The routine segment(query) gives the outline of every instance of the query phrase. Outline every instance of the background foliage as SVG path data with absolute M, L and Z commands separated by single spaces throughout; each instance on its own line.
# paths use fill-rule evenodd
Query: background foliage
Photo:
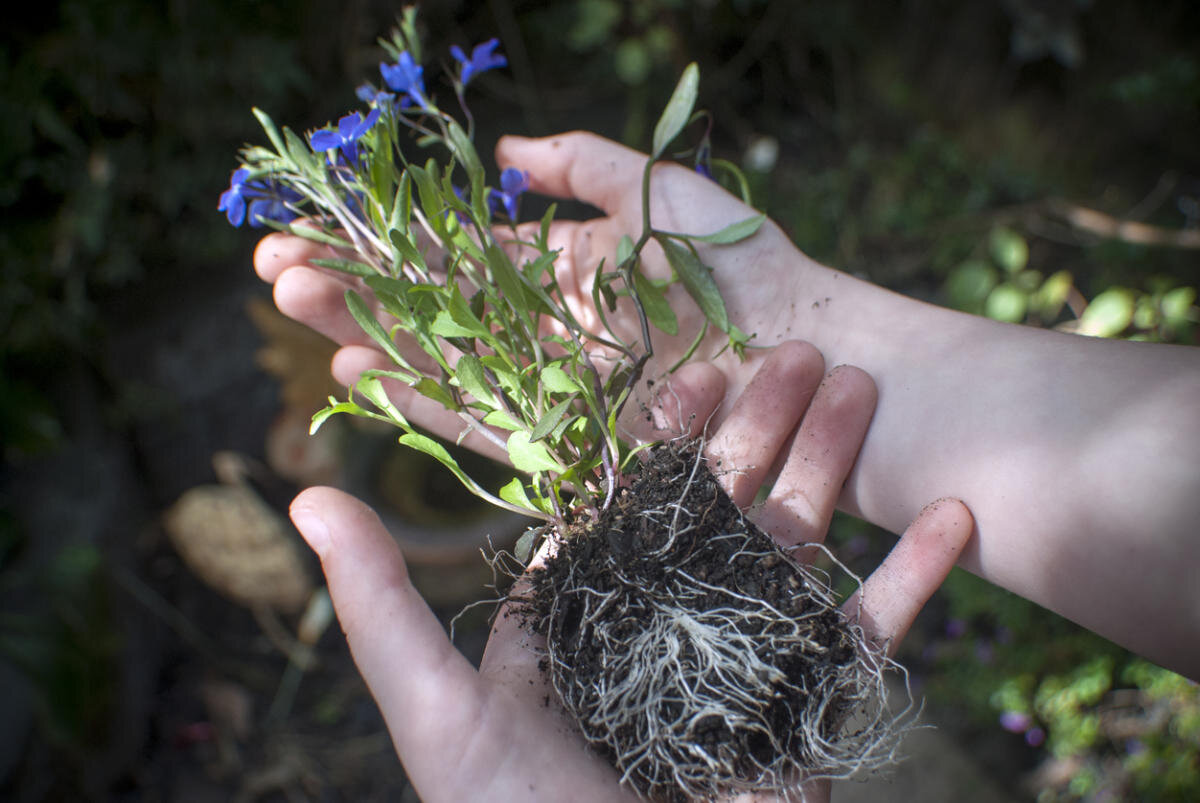
M 1196 344 L 1197 226 L 1200 222 L 1200 9 L 1185 0 L 1143 6 L 1109 0 L 878 3 L 769 0 L 492 0 L 430 3 L 423 11 L 432 53 L 499 35 L 512 69 L 485 82 L 475 109 L 482 144 L 504 131 L 538 134 L 585 127 L 645 148 L 654 117 L 684 63 L 701 62 L 701 102 L 715 113 L 714 150 L 743 164 L 764 207 L 809 255 L 901 291 L 1006 321 Z M 237 438 L 235 411 L 272 404 L 250 371 L 204 397 L 193 391 L 226 357 L 231 305 L 220 294 L 247 294 L 251 243 L 214 211 L 236 147 L 256 137 L 252 103 L 299 128 L 325 126 L 350 107 L 352 87 L 373 71 L 381 53 L 369 44 L 390 26 L 398 8 L 375 0 L 336 3 L 67 1 L 26 7 L 0 39 L 0 423 L 5 462 L 0 498 L 1 647 L 12 662 L 42 680 L 41 737 L 76 770 L 60 774 L 62 788 L 106 788 L 137 764 L 136 746 L 94 766 L 128 700 L 113 692 L 124 633 L 108 612 L 114 570 L 137 559 L 137 533 L 180 489 L 204 476 L 209 452 Z M 1029 764 L 1046 760 L 1036 782 L 1048 799 L 1130 795 L 1179 800 L 1198 795 L 1196 688 L 966 575 L 955 577 L 930 622 L 924 664 L 929 691 L 971 709 L 976 729 L 1008 727 L 1030 742 Z M 50 484 L 81 510 L 104 472 L 89 470 L 74 492 L 61 467 L 100 467 L 97 443 L 127 469 L 131 484 L 110 507 L 45 525 L 45 498 L 24 491 Z M 876 532 L 845 523 L 837 538 L 872 559 L 889 543 Z M 165 366 L 146 333 L 181 347 L 199 340 L 196 363 Z M 1142 223 L 1150 241 L 1107 224 Z M 181 476 L 162 480 L 166 464 Z

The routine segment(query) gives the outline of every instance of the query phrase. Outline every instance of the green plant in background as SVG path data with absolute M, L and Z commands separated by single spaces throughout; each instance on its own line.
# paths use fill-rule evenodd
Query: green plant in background
M 1083 335 L 1163 342 L 1191 342 L 1200 314 L 1195 305 L 1197 289 L 1165 278 L 1148 280 L 1145 290 L 1110 286 L 1087 302 L 1077 288 L 1070 271 L 1058 270 L 1047 276 L 1029 266 L 1029 246 L 1026 238 L 1012 228 L 998 225 L 991 230 L 986 241 L 986 255 L 967 259 L 951 270 L 942 287 L 948 303 L 955 308 L 1007 322 L 1046 326 L 1054 325 Z M 1064 323 L 1059 323 L 1068 304 L 1077 317 Z

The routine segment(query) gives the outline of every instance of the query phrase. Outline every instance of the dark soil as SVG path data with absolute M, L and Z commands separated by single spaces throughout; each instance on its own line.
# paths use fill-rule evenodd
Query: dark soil
M 676 676 L 655 677 L 665 691 L 655 707 L 631 715 L 614 733 L 608 728 L 587 729 L 588 710 L 600 690 L 622 682 L 610 674 L 614 648 L 632 642 L 646 627 L 649 609 L 666 602 L 693 612 L 764 609 L 753 600 L 764 601 L 782 615 L 778 627 L 792 627 L 798 619 L 808 622 L 807 636 L 817 647 L 776 652 L 766 639 L 757 657 L 783 674 L 759 693 L 759 721 L 768 724 L 771 736 L 715 714 L 692 719 L 682 736 L 693 744 L 672 745 L 668 752 L 691 755 L 696 747 L 728 764 L 734 778 L 761 782 L 762 768 L 777 762 L 780 747 L 798 758 L 804 754 L 802 722 L 812 703 L 802 690 L 821 687 L 821 677 L 858 661 L 856 640 L 838 610 L 829 604 L 827 593 L 813 588 L 813 579 L 766 534 L 746 520 L 702 459 L 697 467 L 696 445 L 668 444 L 654 448 L 633 482 L 595 522 L 582 522 L 545 566 L 532 572 L 532 589 L 526 612 L 532 628 L 547 638 L 550 657 L 543 664 L 561 695 L 565 687 L 579 696 L 563 704 L 579 719 L 586 738 L 646 796 L 671 801 L 686 799 L 661 771 L 624 766 L 619 756 L 629 756 L 657 725 L 678 720 L 688 695 Z M 819 728 L 830 734 L 842 727 L 854 704 L 836 700 L 825 708 Z M 679 598 L 679 575 L 693 577 L 712 590 Z M 733 619 L 742 633 L 776 627 L 757 616 L 742 618 Z M 677 507 L 687 525 L 663 552 Z M 734 789 L 718 779 L 707 788 L 714 798 Z M 680 661 L 694 660 L 684 637 Z M 606 598 L 599 615 L 593 601 Z

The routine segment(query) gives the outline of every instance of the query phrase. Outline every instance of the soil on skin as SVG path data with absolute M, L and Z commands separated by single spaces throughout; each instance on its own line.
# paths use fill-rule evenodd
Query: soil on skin
M 623 490 L 596 523 L 583 523 L 545 565 L 532 573 L 532 590 L 526 611 L 528 623 L 558 647 L 571 666 L 543 670 L 568 673 L 567 682 L 589 689 L 606 671 L 606 654 L 594 634 L 600 623 L 582 620 L 582 597 L 586 594 L 619 594 L 618 602 L 606 607 L 610 622 L 634 636 L 642 623 L 639 617 L 647 598 L 671 595 L 671 576 L 680 570 L 708 584 L 766 601 L 791 620 L 811 615 L 811 639 L 822 647 L 816 654 L 795 652 L 758 656 L 783 672 L 792 687 L 775 687 L 762 704 L 778 745 L 799 747 L 795 725 L 806 702 L 799 689 L 816 687 L 821 662 L 845 665 L 856 661 L 856 647 L 839 611 L 815 600 L 805 589 L 808 583 L 789 557 L 765 533 L 746 520 L 703 461 L 695 472 L 696 446 L 674 443 L 654 448 L 631 487 Z M 734 773 L 753 779 L 753 766 L 769 765 L 774 758 L 772 743 L 759 732 L 733 727 L 719 716 L 709 716 L 695 730 L 697 742 L 708 755 L 734 756 Z M 646 510 L 666 510 L 679 503 L 694 514 L 691 528 L 680 536 L 665 555 L 647 558 L 665 544 L 666 530 L 639 513 Z M 635 736 L 630 725 L 623 732 L 584 735 L 613 764 Z M 710 610 L 739 604 L 735 596 L 713 592 L 687 602 L 688 610 Z M 834 702 L 827 710 L 824 725 L 832 730 L 842 726 L 848 707 Z M 654 799 L 684 800 L 674 787 L 664 785 L 638 789 Z M 814 607 L 824 608 L 812 616 Z

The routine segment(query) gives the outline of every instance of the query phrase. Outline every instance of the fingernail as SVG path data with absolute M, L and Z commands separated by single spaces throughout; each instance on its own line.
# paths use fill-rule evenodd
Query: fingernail
M 290 514 L 293 522 L 310 547 L 319 557 L 323 558 L 329 546 L 330 540 L 330 535 L 328 527 L 319 513 L 311 508 L 301 506 L 291 508 Z

